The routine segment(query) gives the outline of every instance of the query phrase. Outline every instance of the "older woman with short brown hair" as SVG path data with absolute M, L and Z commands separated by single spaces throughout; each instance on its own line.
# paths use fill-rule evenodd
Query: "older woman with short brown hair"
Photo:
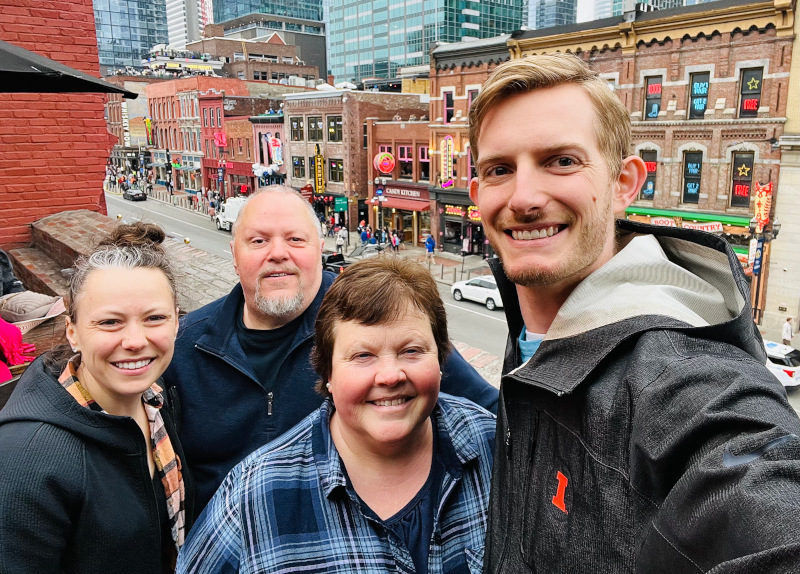
M 179 557 L 178 572 L 289 571 L 324 572 L 358 566 L 361 571 L 481 572 L 495 424 L 494 416 L 470 401 L 439 394 L 440 366 L 449 348 L 445 311 L 434 280 L 424 266 L 408 259 L 381 257 L 362 261 L 348 268 L 329 289 L 316 320 L 316 346 L 311 359 L 321 377 L 320 389 L 327 398 L 321 407 L 283 436 L 253 453 L 230 472 L 198 523 Z

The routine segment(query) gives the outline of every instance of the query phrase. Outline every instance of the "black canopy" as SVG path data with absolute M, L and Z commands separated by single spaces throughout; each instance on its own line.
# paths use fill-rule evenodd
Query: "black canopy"
M 135 99 L 138 95 L 85 73 L 15 45 L 0 40 L 0 93 L 53 93 L 82 92 L 119 93 L 129 99 Z

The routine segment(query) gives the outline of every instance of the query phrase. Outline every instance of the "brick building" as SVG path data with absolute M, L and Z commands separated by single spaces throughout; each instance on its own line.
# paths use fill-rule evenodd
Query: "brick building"
M 320 70 L 315 66 L 306 64 L 297 56 L 297 47 L 287 44 L 278 33 L 273 33 L 264 41 L 223 38 L 223 25 L 206 25 L 205 32 L 206 38 L 187 45 L 187 50 L 211 54 L 223 60 L 223 73 L 228 77 L 246 80 L 263 80 L 277 82 L 284 79 L 295 84 L 301 86 L 307 86 L 309 81 L 313 82 L 320 78 Z
M 781 153 L 779 143 L 786 117 L 793 34 L 793 3 L 785 0 L 723 0 L 690 6 L 636 14 L 543 30 L 515 32 L 507 43 L 513 57 L 566 51 L 580 56 L 609 83 L 629 110 L 633 126 L 633 150 L 647 161 L 650 176 L 627 214 L 629 218 L 657 224 L 701 228 L 724 235 L 740 257 L 747 274 L 752 277 L 748 256 L 750 239 L 749 222 L 755 211 L 755 183 L 779 182 Z M 760 323 L 769 271 L 769 243 L 763 251 L 762 271 L 751 283 L 755 320 Z
M 0 202 L 4 208 L 0 230 L 0 247 L 6 249 L 27 244 L 31 238 L 30 224 L 38 219 L 64 210 L 85 209 L 106 214 L 106 208 L 102 185 L 106 161 L 115 139 L 107 131 L 104 116 L 105 94 L 93 93 L 2 93 L 0 97 Z M 0 20 L 0 38 L 99 78 L 99 64 L 92 2 L 67 1 L 62 3 L 42 3 L 29 0 L 4 0 Z M 59 22 L 59 34 L 52 33 L 52 22 Z
M 372 197 L 374 183 L 368 179 L 368 164 L 372 159 L 367 150 L 367 118 L 390 119 L 396 116 L 407 118 L 413 115 L 420 117 L 427 113 L 427 95 L 353 91 L 345 89 L 285 95 L 283 112 L 285 116 L 284 141 L 284 158 L 287 163 L 287 183 L 297 189 L 314 187 L 315 195 L 315 208 L 330 218 L 331 214 L 352 231 L 360 220 L 368 219 L 368 199 Z
M 199 76 L 185 78 L 147 85 L 146 92 L 155 141 L 151 154 L 156 182 L 193 193 L 202 190 L 202 171 L 205 154 L 201 119 L 208 111 L 200 106 L 199 95 L 213 90 L 231 96 L 248 96 L 247 83 L 234 79 Z M 218 115 L 222 113 L 220 99 Z
M 248 119 L 251 125 L 255 156 L 252 170 L 255 177 L 256 189 L 264 186 L 276 184 L 286 184 L 287 165 L 284 155 L 283 143 L 284 139 L 284 118 L 282 109 L 271 109 L 264 113 L 252 116 Z
M 433 205 L 431 229 L 439 248 L 455 253 L 461 253 L 465 237 L 471 253 L 489 256 L 492 252 L 484 233 L 479 211 L 468 198 L 468 188 L 473 170 L 469 148 L 467 115 L 472 101 L 491 72 L 501 63 L 511 58 L 506 42 L 511 37 L 507 34 L 498 37 L 457 44 L 441 44 L 431 51 L 430 83 L 431 87 L 430 110 L 431 171 L 430 194 Z
M 150 76 L 138 76 L 114 75 L 104 79 L 110 83 L 139 95 L 134 101 L 123 98 L 121 94 L 108 94 L 105 109 L 105 114 L 108 131 L 118 139 L 112 150 L 110 161 L 117 167 L 135 171 L 145 170 L 147 164 L 151 162 L 148 139 L 146 121 L 150 115 L 146 93 L 146 86 L 152 83 L 167 81 L 167 78 L 158 78 Z
M 429 144 L 430 140 L 427 117 L 416 118 L 412 116 L 404 120 L 379 121 L 372 118 L 367 118 L 368 180 L 373 183 L 372 194 L 368 202 L 368 221 L 374 228 L 385 227 L 402 232 L 401 238 L 416 245 L 424 240 L 424 235 L 431 233 L 431 205 L 429 189 L 431 171 L 430 167 Z

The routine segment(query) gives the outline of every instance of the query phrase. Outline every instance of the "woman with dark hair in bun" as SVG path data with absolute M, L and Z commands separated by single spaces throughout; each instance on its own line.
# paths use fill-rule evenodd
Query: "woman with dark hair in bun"
M 158 381 L 171 359 L 179 321 L 174 274 L 162 244 L 165 236 L 162 229 L 152 224 L 119 225 L 89 256 L 78 259 L 71 279 L 66 334 L 69 346 L 44 354 L 27 369 L 0 416 L 0 571 L 22 574 L 71 573 L 159 574 L 171 571 L 189 525 L 190 489 L 177 434 Z

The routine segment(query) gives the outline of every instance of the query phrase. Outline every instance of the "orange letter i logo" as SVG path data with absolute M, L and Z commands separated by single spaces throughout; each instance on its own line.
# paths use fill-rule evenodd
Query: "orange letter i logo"
M 552 503 L 563 512 L 568 514 L 565 504 L 565 494 L 568 482 L 568 479 L 562 472 L 558 471 L 556 476 L 558 483 L 557 491 L 555 495 L 552 499 Z

